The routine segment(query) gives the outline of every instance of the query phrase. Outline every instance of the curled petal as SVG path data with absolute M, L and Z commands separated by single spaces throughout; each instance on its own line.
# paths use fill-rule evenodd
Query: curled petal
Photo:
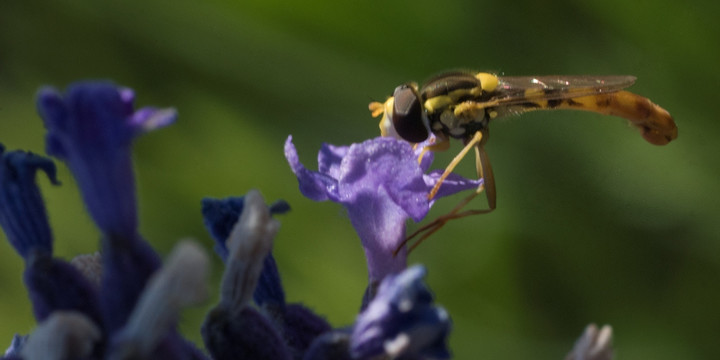
M 53 184 L 59 184 L 56 178 L 56 169 L 54 164 L 50 159 L 27 152 L 20 151 L 4 152 L 4 148 L 0 144 L 0 223 L 13 247 L 26 261 L 32 252 L 52 253 L 52 238 L 44 203 L 39 189 L 35 180 L 37 171 L 41 170 L 46 174 Z
M 286 158 L 289 163 L 292 170 L 298 178 L 301 193 L 312 200 L 319 201 L 331 200 L 336 201 L 338 198 L 337 179 L 325 174 L 308 170 L 300 163 L 296 148 L 292 142 L 292 137 L 289 136 L 285 144 L 285 154 Z

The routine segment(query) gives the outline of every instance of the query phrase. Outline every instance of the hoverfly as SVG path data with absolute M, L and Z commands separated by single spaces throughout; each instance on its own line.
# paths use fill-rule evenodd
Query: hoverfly
M 450 138 L 461 139 L 465 145 L 463 149 L 449 164 L 440 179 L 428 195 L 429 199 L 433 199 L 445 179 L 472 148 L 475 152 L 477 176 L 483 178 L 483 183 L 474 193 L 463 200 L 449 213 L 440 217 L 408 237 L 405 242 L 420 234 L 424 233 L 410 250 L 444 225 L 449 220 L 475 214 L 492 212 L 496 206 L 496 194 L 493 173 L 484 146 L 488 138 L 490 120 L 536 110 L 568 109 L 590 111 L 624 118 L 640 130 L 644 139 L 654 145 L 664 145 L 675 139 L 678 131 L 673 119 L 668 112 L 644 97 L 622 90 L 633 84 L 637 78 L 630 76 L 547 76 L 501 77 L 488 73 L 451 72 L 434 77 L 421 87 L 414 83 L 401 84 L 384 103 L 373 102 L 368 106 L 374 117 L 383 115 L 379 125 L 383 136 L 392 136 L 413 143 L 425 141 L 433 133 L 436 141 L 425 150 L 439 151 L 448 149 Z M 489 208 L 461 211 L 463 207 L 484 190 L 486 194 Z

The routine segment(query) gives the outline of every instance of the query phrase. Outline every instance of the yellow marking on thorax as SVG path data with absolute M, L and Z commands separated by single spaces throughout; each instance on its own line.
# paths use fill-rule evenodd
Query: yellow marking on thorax
M 481 95 L 483 90 L 481 87 L 474 87 L 469 89 L 458 89 L 450 92 L 446 95 L 441 95 L 430 98 L 425 101 L 424 107 L 428 112 L 432 113 L 442 109 L 446 108 L 450 105 L 456 104 L 460 98 L 464 97 L 469 96 L 477 97 Z
M 437 96 L 427 99 L 424 104 L 424 108 L 429 112 L 432 113 L 439 109 L 444 108 L 455 102 L 451 97 L 446 95 Z

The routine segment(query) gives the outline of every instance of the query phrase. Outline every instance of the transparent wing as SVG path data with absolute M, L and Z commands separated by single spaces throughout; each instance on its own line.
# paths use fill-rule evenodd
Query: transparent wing
M 488 101 L 496 106 L 514 105 L 539 100 L 557 100 L 612 92 L 616 92 L 632 85 L 637 79 L 633 76 L 565 76 L 560 75 L 556 76 L 500 77 L 498 86 Z

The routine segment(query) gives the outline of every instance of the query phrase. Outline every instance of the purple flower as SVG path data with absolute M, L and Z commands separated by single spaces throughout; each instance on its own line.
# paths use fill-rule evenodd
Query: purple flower
M 35 172 L 43 169 L 55 184 L 55 167 L 50 160 L 29 153 L 15 152 L 3 154 L 0 169 L 0 222 L 12 244 L 26 261 L 25 281 L 37 320 L 44 322 L 59 314 L 76 312 L 93 330 L 91 335 L 71 335 L 65 339 L 44 337 L 42 325 L 33 334 L 32 339 L 46 339 L 56 346 L 57 354 L 85 354 L 67 356 L 101 358 L 107 355 L 108 338 L 114 341 L 112 356 L 123 358 L 126 349 L 133 348 L 133 353 L 155 358 L 204 359 L 204 355 L 175 331 L 178 309 L 188 300 L 187 293 L 177 294 L 176 284 L 189 285 L 188 279 L 202 272 L 165 277 L 163 291 L 158 290 L 158 278 L 146 287 L 147 282 L 160 266 L 159 257 L 138 234 L 134 184 L 130 154 L 130 144 L 133 137 L 145 131 L 168 124 L 175 118 L 175 111 L 148 108 L 132 112 L 132 90 L 118 88 L 108 83 L 83 82 L 72 85 L 64 98 L 48 87 L 38 94 L 38 108 L 48 129 L 47 151 L 65 161 L 76 178 L 88 210 L 102 232 L 102 271 L 88 262 L 78 261 L 94 277 L 103 272 L 100 286 L 88 278 L 74 265 L 52 258 L 52 240 L 42 199 L 35 183 Z M 26 345 L 36 359 L 47 346 L 42 341 Z M 152 300 L 135 305 L 143 292 Z M 81 340 L 85 341 L 82 349 L 69 347 Z M 179 269 L 187 271 L 197 267 L 182 265 Z M 126 324 L 132 313 L 135 317 Z
M 130 146 L 133 139 L 141 133 L 172 123 L 177 115 L 174 109 L 159 110 L 154 108 L 133 109 L 134 94 L 130 89 L 120 88 L 109 82 L 80 82 L 70 85 L 64 97 L 51 88 L 44 88 L 39 91 L 37 102 L 38 109 L 48 131 L 46 138 L 46 151 L 66 162 L 77 182 L 90 214 L 104 235 L 102 244 L 104 268 L 101 292 L 105 330 L 111 333 L 124 325 L 149 277 L 160 265 L 159 257 L 137 232 L 137 214 Z
M 426 216 L 432 204 L 428 199 L 428 194 L 442 174 L 441 170 L 425 174 L 432 160 L 432 153 L 426 153 L 419 165 L 418 159 L 422 146 L 415 150 L 407 142 L 390 138 L 381 137 L 348 146 L 323 145 L 318 155 L 318 171 L 307 170 L 300 162 L 290 136 L 285 144 L 285 155 L 298 180 L 301 193 L 314 201 L 329 200 L 343 204 L 347 210 L 352 224 L 360 237 L 367 259 L 371 290 L 387 275 L 405 270 L 407 251 L 403 248 L 396 255 L 392 254 L 405 239 L 405 221 L 410 218 L 417 222 Z M 452 174 L 445 181 L 435 199 L 478 186 L 482 180 L 468 180 Z
M 381 283 L 376 296 L 358 317 L 353 330 L 350 343 L 351 354 L 356 358 L 367 358 L 383 355 L 393 358 L 427 358 L 442 359 L 451 357 L 445 343 L 450 330 L 450 318 L 443 308 L 434 305 L 432 295 L 422 281 L 426 270 L 421 266 L 413 266 L 398 274 L 388 275 Z
M 107 236 L 134 237 L 137 227 L 136 201 L 130 149 L 131 141 L 141 133 L 170 124 L 177 117 L 174 109 L 143 108 L 137 111 L 133 110 L 134 93 L 130 89 L 120 88 L 109 82 L 79 82 L 69 86 L 64 97 L 52 88 L 43 88 L 38 92 L 37 107 L 48 131 L 46 138 L 46 149 L 49 154 L 65 161 L 73 173 L 79 185 L 86 205 L 93 219 Z
M 33 307 L 34 315 L 38 321 L 43 321 L 54 311 L 62 310 L 82 312 L 96 322 L 100 321 L 99 303 L 97 289 L 73 266 L 64 261 L 52 257 L 52 237 L 42 197 L 35 181 L 37 170 L 43 170 L 54 184 L 58 184 L 55 174 L 55 167 L 50 159 L 21 151 L 4 152 L 4 148 L 0 144 L 0 223 L 10 242 L 26 263 L 24 279 Z
M 218 199 L 206 198 L 202 200 L 202 213 L 205 226 L 215 241 L 215 250 L 224 262 L 227 262 L 228 254 L 227 241 L 231 233 L 244 209 L 244 197 L 229 197 L 224 199 Z M 265 258 L 258 283 L 253 293 L 254 300 L 260 306 L 271 304 L 280 311 L 284 311 L 285 303 L 285 296 L 280 277 L 273 255 L 269 253 Z M 270 214 L 280 214 L 289 211 L 289 206 L 285 201 L 279 200 L 268 208 Z
M 331 328 L 327 321 L 303 305 L 298 303 L 286 304 L 285 295 L 277 265 L 272 253 L 268 253 L 263 262 L 263 267 L 253 294 L 254 301 L 277 326 L 279 332 L 285 340 L 296 358 L 305 352 L 315 338 L 322 333 L 329 331 Z M 221 257 L 223 261 L 227 261 L 228 253 L 228 239 L 244 209 L 245 197 L 230 197 L 225 199 L 203 199 L 202 210 L 205 226 L 211 234 L 216 242 L 215 250 Z M 268 207 L 270 214 L 277 214 L 289 211 L 289 205 L 280 199 Z
M 279 330 L 271 320 L 250 305 L 252 299 L 267 257 L 271 250 L 274 237 L 279 228 L 279 222 L 271 217 L 270 211 L 258 191 L 250 191 L 242 201 L 242 212 L 223 244 L 227 248 L 226 267 L 222 280 L 220 301 L 208 314 L 201 330 L 207 348 L 215 360 L 244 358 L 259 359 L 291 359 L 292 355 Z

